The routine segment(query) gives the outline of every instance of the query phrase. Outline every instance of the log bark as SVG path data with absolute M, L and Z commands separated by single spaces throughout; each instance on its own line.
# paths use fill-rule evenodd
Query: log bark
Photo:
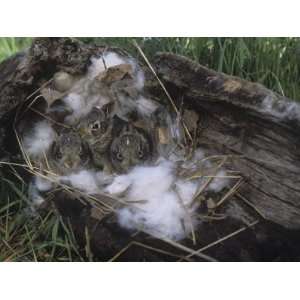
M 268 113 L 262 109 L 264 98 L 269 97 L 275 101 L 290 101 L 259 84 L 250 82 L 208 69 L 186 58 L 171 53 L 158 53 L 153 66 L 170 94 L 178 106 L 183 105 L 196 111 L 206 126 L 199 131 L 198 146 L 204 148 L 209 155 L 226 155 L 230 159 L 226 164 L 243 175 L 244 181 L 239 193 L 246 202 L 242 204 L 243 209 L 277 225 L 261 222 L 259 236 L 251 230 L 234 241 L 235 250 L 226 251 L 217 249 L 210 253 L 223 260 L 230 260 L 243 257 L 239 252 L 241 247 L 253 252 L 253 244 L 260 248 L 262 237 L 267 232 L 272 239 L 287 239 L 278 249 L 284 248 L 290 239 L 295 240 L 295 233 L 283 229 L 300 229 L 300 192 L 299 177 L 300 173 L 299 152 L 300 139 L 298 135 L 300 122 L 296 119 L 284 119 Z M 43 38 L 34 40 L 32 47 L 24 52 L 12 57 L 0 64 L 0 161 L 9 156 L 13 161 L 19 150 L 14 136 L 13 125 L 17 112 L 31 102 L 34 97 L 28 97 L 52 77 L 55 72 L 62 70 L 75 74 L 85 74 L 91 56 L 100 54 L 109 47 L 86 45 L 75 40 L 64 38 Z M 102 259 L 108 259 L 133 240 L 130 235 L 118 227 L 116 220 L 112 217 L 107 217 L 102 223 L 93 217 L 92 210 L 89 206 L 83 208 L 76 202 L 67 206 L 63 195 L 58 195 L 54 202 L 61 214 L 71 221 L 80 242 L 85 243 L 85 227 L 91 232 L 93 250 Z M 202 239 L 200 245 L 204 246 L 239 228 L 241 223 L 235 221 L 240 217 L 237 209 L 237 216 L 214 224 L 207 224 L 201 227 L 197 233 Z M 154 254 L 149 250 L 137 246 L 122 258 L 126 260 L 168 260 L 169 256 L 165 254 Z M 159 98 L 167 104 L 168 99 L 154 75 L 145 66 L 146 78 L 146 89 L 149 94 Z M 262 260 L 261 255 L 255 252 L 251 254 L 251 260 Z M 143 236 L 135 238 L 137 242 L 144 242 L 148 239 Z M 152 240 L 152 246 L 162 242 Z M 271 246 L 269 238 L 264 238 L 266 242 Z M 177 250 L 176 254 L 181 255 L 182 251 Z M 168 245 L 163 250 L 170 250 Z
M 248 184 L 243 185 L 240 191 L 249 201 L 265 218 L 288 228 L 300 229 L 300 154 L 299 121 L 295 112 L 291 112 L 291 117 L 282 118 L 280 114 L 272 114 L 265 110 L 263 103 L 267 97 L 269 101 L 288 104 L 291 100 L 272 92 L 260 84 L 247 81 L 208 69 L 184 57 L 168 53 L 162 53 L 157 55 L 155 63 L 158 75 L 163 81 L 174 99 L 198 111 L 202 118 L 206 119 L 207 127 L 201 132 L 200 145 L 205 147 L 212 153 L 232 155 L 232 163 L 235 169 L 241 171 Z M 151 87 L 154 93 L 160 87 Z

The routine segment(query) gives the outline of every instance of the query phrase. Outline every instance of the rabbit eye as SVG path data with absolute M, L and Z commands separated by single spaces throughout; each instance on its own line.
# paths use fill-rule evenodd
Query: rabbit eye
M 83 150 L 81 146 L 78 148 L 78 152 L 80 156 L 81 155 L 83 154 Z
M 101 127 L 101 125 L 99 121 L 97 121 L 92 124 L 91 125 L 91 129 L 94 131 L 99 130 Z
M 62 152 L 59 150 L 57 150 L 55 154 L 56 158 L 57 159 L 61 159 L 62 157 Z
M 123 160 L 123 156 L 119 151 L 117 154 L 116 152 L 116 156 L 117 160 L 122 161 Z
M 62 157 L 62 153 L 60 148 L 56 142 L 54 142 L 52 146 L 51 151 L 52 154 L 55 159 L 61 159 Z
M 141 150 L 139 150 L 138 152 L 138 156 L 141 160 L 144 156 L 144 152 Z

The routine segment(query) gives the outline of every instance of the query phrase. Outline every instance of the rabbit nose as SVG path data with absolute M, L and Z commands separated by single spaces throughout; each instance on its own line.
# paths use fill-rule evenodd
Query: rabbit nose
M 69 168 L 69 169 L 72 168 L 72 163 L 71 162 L 67 160 L 67 161 L 64 162 L 64 167 Z
M 65 167 L 69 169 L 73 169 L 72 168 L 76 167 L 76 160 L 74 158 L 68 157 L 64 162 L 64 167 Z

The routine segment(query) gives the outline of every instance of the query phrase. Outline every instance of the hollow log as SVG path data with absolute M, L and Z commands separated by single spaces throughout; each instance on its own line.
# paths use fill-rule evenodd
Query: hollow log
M 247 199 L 261 214 L 265 218 L 287 228 L 300 229 L 300 160 L 299 115 L 297 114 L 298 106 L 291 104 L 291 100 L 272 92 L 260 84 L 247 81 L 208 69 L 186 58 L 167 53 L 162 53 L 157 55 L 155 64 L 158 75 L 163 80 L 173 97 L 198 111 L 207 124 L 206 128 L 202 131 L 200 144 L 207 147 L 210 151 L 224 154 L 233 155 L 232 163 L 235 169 L 240 170 L 247 182 L 240 191 Z M 290 115 L 278 112 L 274 108 L 274 112 L 265 109 L 265 101 L 272 103 L 281 103 L 283 111 L 289 111 Z
M 283 117 L 282 112 L 273 113 L 266 109 L 265 101 L 289 103 L 290 100 L 271 91 L 259 84 L 250 82 L 208 69 L 184 57 L 169 53 L 158 53 L 152 65 L 177 107 L 184 107 L 196 111 L 199 116 L 199 130 L 197 136 L 197 146 L 203 148 L 208 155 L 223 155 L 228 158 L 227 165 L 242 175 L 243 183 L 239 190 L 239 197 L 234 199 L 242 209 L 231 209 L 236 215 L 216 223 L 208 223 L 200 227 L 197 233 L 201 240 L 196 248 L 212 243 L 221 236 L 225 236 L 240 228 L 246 215 L 255 215 L 255 219 L 261 219 L 260 224 L 256 225 L 257 231 L 246 229 L 233 241 L 228 243 L 229 251 L 220 248 L 211 250 L 209 254 L 222 260 L 255 260 L 270 259 L 268 255 L 261 255 L 261 247 L 272 247 L 275 239 L 282 241 L 273 257 L 289 258 L 280 253 L 291 241 L 295 242 L 300 226 L 300 192 L 299 177 L 300 173 L 299 152 L 299 120 L 294 115 Z M 37 94 L 40 87 L 51 79 L 55 72 L 62 70 L 74 74 L 85 74 L 92 56 L 99 55 L 105 50 L 111 48 L 104 46 L 86 45 L 76 40 L 65 38 L 40 38 L 35 40 L 29 49 L 10 58 L 0 64 L 0 161 L 7 160 L 13 161 L 20 158 L 20 153 L 14 132 L 14 122 L 17 114 L 29 105 Z M 132 242 L 132 236 L 118 226 L 114 216 L 108 216 L 99 222 L 90 206 L 83 206 L 76 201 L 65 202 L 66 195 L 60 194 L 53 200 L 61 216 L 70 220 L 80 244 L 85 245 L 85 228 L 90 231 L 92 249 L 102 260 L 111 258 L 121 249 Z M 122 260 L 169 260 L 168 251 L 175 251 L 171 245 L 165 245 L 160 253 L 151 251 L 156 247 L 161 248 L 161 242 L 151 238 L 151 247 L 145 248 L 141 245 L 150 239 L 142 234 L 137 236 L 131 250 L 123 256 Z M 146 76 L 146 91 L 154 97 L 161 99 L 165 104 L 169 100 L 154 74 L 144 65 Z M 186 251 L 177 249 L 172 260 Z M 299 254 L 292 246 L 293 259 L 299 258 Z M 235 207 L 229 200 L 226 207 Z M 189 240 L 186 245 L 194 247 Z

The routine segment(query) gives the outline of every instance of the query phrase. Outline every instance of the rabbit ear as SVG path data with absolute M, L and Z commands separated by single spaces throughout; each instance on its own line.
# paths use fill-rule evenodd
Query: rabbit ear
M 114 109 L 115 105 L 114 107 L 114 102 L 110 102 L 108 103 L 104 105 L 103 105 L 102 109 L 104 113 L 106 118 L 110 118 L 112 116 Z
M 50 151 L 52 154 L 55 154 L 59 149 L 58 145 L 56 141 L 54 141 L 51 146 Z
M 53 121 L 60 123 L 64 123 L 64 121 L 67 116 L 72 114 L 72 109 L 67 106 L 61 99 L 56 99 L 49 108 L 47 114 Z

